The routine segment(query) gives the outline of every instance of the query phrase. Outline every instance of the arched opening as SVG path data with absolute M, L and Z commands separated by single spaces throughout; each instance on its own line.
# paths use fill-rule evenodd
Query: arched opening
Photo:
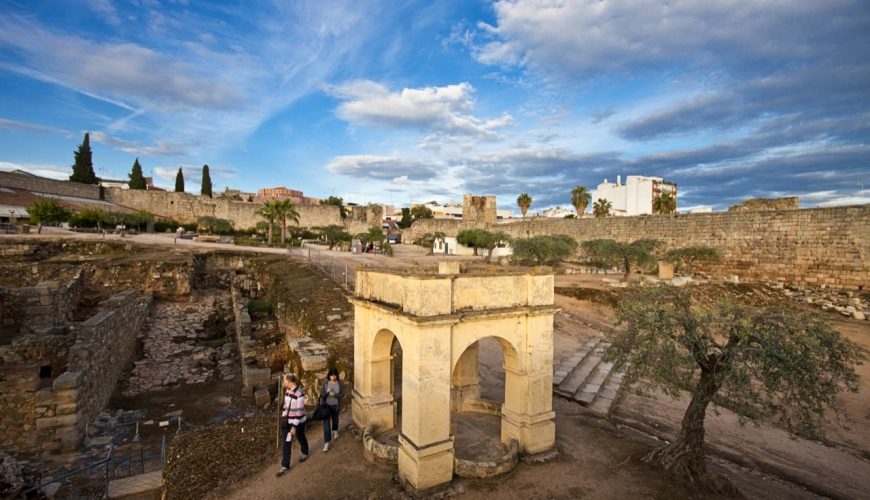
M 386 431 L 397 427 L 401 410 L 402 378 L 402 361 L 403 357 L 401 343 L 395 334 L 389 330 L 383 329 L 376 334 L 372 345 L 370 368 L 372 404 L 376 406 L 373 410 L 373 414 L 377 415 L 372 422 L 378 427 L 379 431 Z
M 508 341 L 497 337 L 485 337 L 470 345 L 457 360 L 452 373 L 451 402 L 451 433 L 454 437 L 454 452 L 458 458 L 479 461 L 495 461 L 503 457 L 507 449 L 502 437 L 502 407 L 505 403 L 509 378 L 506 368 L 516 367 L 518 359 L 516 351 Z

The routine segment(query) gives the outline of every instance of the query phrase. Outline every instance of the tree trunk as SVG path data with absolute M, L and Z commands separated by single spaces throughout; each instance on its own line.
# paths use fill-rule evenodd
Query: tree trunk
M 269 220 L 268 240 L 268 245 L 271 246 L 273 242 L 273 228 L 274 224 L 273 220 Z
M 282 230 L 281 241 L 282 245 L 285 244 L 286 240 L 287 227 L 286 224 L 286 218 L 282 218 Z
M 709 482 L 705 465 L 704 442 L 705 428 L 704 430 L 705 411 L 718 387 L 711 372 L 702 370 L 695 392 L 682 420 L 681 429 L 675 441 L 653 451 L 645 457 L 644 461 L 661 465 L 664 469 L 676 475 L 687 478 L 693 482 L 705 483 Z

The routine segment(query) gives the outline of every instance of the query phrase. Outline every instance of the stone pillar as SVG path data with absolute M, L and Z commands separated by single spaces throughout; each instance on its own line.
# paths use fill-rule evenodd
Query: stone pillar
M 417 490 L 424 490 L 451 481 L 453 474 L 453 438 L 450 434 L 451 419 L 450 410 L 451 348 L 450 325 L 437 325 L 429 328 L 420 328 L 413 335 L 406 338 L 407 345 L 403 344 L 402 409 L 402 431 L 399 437 L 398 467 L 400 480 Z
M 480 392 L 478 367 L 479 343 L 477 342 L 469 346 L 461 356 L 453 372 L 451 388 L 451 411 L 464 411 L 464 402 L 476 401 L 480 399 Z
M 356 307 L 354 338 L 354 383 L 352 410 L 352 417 L 355 424 L 362 429 L 369 425 L 375 426 L 380 431 L 391 429 L 396 425 L 396 406 L 392 389 L 392 357 L 390 351 L 394 335 L 388 331 L 370 332 L 368 323 L 370 310 L 362 307 Z
M 527 352 L 520 352 L 517 356 L 505 354 L 505 381 L 506 385 L 505 402 L 502 409 L 501 441 L 509 445 L 511 439 L 517 439 L 521 453 L 532 454 L 550 450 L 555 445 L 555 413 L 552 409 L 552 400 L 553 326 L 551 314 L 537 316 L 528 315 L 526 321 Z

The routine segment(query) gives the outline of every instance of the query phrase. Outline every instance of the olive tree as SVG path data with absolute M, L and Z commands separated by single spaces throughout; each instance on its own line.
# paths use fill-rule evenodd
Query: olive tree
M 577 242 L 571 237 L 564 235 L 557 235 L 553 236 L 538 236 L 530 238 L 514 240 L 512 244 L 513 252 L 513 261 L 518 264 L 523 265 L 555 265 L 570 256 L 577 250 L 578 246 Z
M 645 239 L 637 240 L 630 243 L 620 242 L 610 239 L 599 239 L 583 242 L 582 247 L 586 254 L 595 261 L 602 264 L 622 267 L 626 280 L 630 274 L 633 265 L 641 266 L 654 264 L 655 260 L 654 252 L 661 244 L 660 240 Z
M 836 394 L 845 388 L 856 392 L 858 379 L 854 367 L 865 357 L 860 349 L 833 329 L 819 314 L 783 304 L 755 306 L 736 304 L 723 300 L 707 308 L 695 303 L 688 291 L 664 285 L 639 289 L 627 297 L 617 307 L 617 327 L 610 335 L 612 344 L 605 357 L 626 371 L 626 382 L 639 390 L 661 389 L 674 397 L 687 390 L 691 397 L 676 440 L 646 455 L 645 461 L 659 464 L 673 473 L 703 482 L 708 479 L 704 461 L 705 411 L 711 402 L 729 408 L 741 417 L 741 424 L 748 419 L 774 420 L 791 432 L 814 436 L 819 432 L 819 422 L 828 408 L 836 406 Z
M 345 241 L 351 241 L 352 237 L 349 233 L 345 231 L 344 226 L 338 225 L 329 225 L 321 230 L 321 234 L 326 240 L 329 245 L 329 249 L 332 250 L 337 245 Z

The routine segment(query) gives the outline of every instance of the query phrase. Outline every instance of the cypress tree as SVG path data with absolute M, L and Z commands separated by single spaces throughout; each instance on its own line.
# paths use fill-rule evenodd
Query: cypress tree
M 209 171 L 209 167 L 206 163 L 202 168 L 202 173 L 201 194 L 204 196 L 212 197 L 212 183 L 210 177 Z
M 183 192 L 185 191 L 183 171 L 180 165 L 176 178 L 175 183 L 175 192 Z
M 132 171 L 129 175 L 130 179 L 128 183 L 130 189 L 144 190 L 147 188 L 145 179 L 142 172 L 141 166 L 137 158 L 136 158 L 132 167 Z
M 94 173 L 92 159 L 92 152 L 89 143 L 89 133 L 85 133 L 84 138 L 82 143 L 74 153 L 75 162 L 73 166 L 73 172 L 69 179 L 70 181 L 88 184 L 98 184 L 99 180 Z

